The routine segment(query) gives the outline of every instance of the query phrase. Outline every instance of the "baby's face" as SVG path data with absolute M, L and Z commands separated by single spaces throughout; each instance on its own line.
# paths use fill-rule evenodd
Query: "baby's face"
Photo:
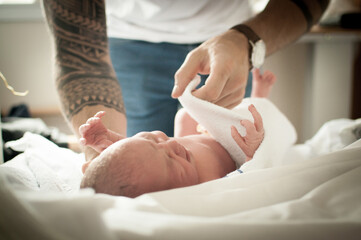
M 114 151 L 107 149 L 112 155 L 112 173 L 108 174 L 116 174 L 117 170 L 125 166 L 124 161 L 135 161 L 134 171 L 138 171 L 133 175 L 138 177 L 132 182 L 140 188 L 140 192 L 144 193 L 194 185 L 199 183 L 198 175 L 194 160 L 193 154 L 182 145 L 174 139 L 168 137 L 163 133 L 158 130 L 153 132 L 145 132 L 139 133 L 132 137 L 120 141 L 110 146 Z
M 162 132 L 158 131 L 152 132 L 143 132 L 136 135 L 129 139 L 130 147 L 134 147 L 134 160 L 137 159 L 142 166 L 141 171 L 143 171 L 140 181 L 145 190 L 155 191 L 188 186 L 199 183 L 197 170 L 194 162 L 194 158 L 191 152 L 174 139 L 167 136 Z

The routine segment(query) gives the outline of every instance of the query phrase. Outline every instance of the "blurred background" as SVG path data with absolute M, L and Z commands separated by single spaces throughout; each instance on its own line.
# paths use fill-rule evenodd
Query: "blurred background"
M 346 24 L 343 15 L 347 13 L 360 13 L 360 1 L 337 0 L 332 2 L 324 16 L 319 26 L 314 27 L 310 33 L 303 37 L 294 44 L 267 58 L 262 70 L 271 70 L 277 77 L 277 82 L 272 91 L 270 98 L 289 118 L 295 126 L 298 133 L 298 142 L 303 142 L 311 137 L 325 121 L 338 118 L 359 118 L 361 101 L 360 74 L 360 53 L 361 31 L 354 20 Z M 41 118 L 47 125 L 56 127 L 64 133 L 71 133 L 61 114 L 59 101 L 55 87 L 53 63 L 54 57 L 53 48 L 46 24 L 42 16 L 39 0 L 0 0 L 0 70 L 6 77 L 9 83 L 18 91 L 29 90 L 29 94 L 24 97 L 15 96 L 5 88 L 4 84 L 0 83 L 0 105 L 2 116 L 6 116 L 12 107 L 22 103 L 28 106 L 32 117 Z M 253 0 L 254 12 L 261 11 L 268 1 Z

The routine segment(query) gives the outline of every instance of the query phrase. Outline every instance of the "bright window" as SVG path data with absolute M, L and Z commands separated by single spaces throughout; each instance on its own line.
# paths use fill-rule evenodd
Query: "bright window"
M 12 5 L 19 4 L 32 4 L 36 2 L 38 0 L 0 0 L 0 4 Z

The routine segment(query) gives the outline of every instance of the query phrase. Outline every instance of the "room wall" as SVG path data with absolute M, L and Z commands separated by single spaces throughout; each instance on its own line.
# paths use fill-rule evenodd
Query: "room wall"
M 276 75 L 278 80 L 272 91 L 270 98 L 289 118 L 295 126 L 299 136 L 299 143 L 312 136 L 325 121 L 335 118 L 349 117 L 350 102 L 351 76 L 350 70 L 352 61 L 353 49 L 353 40 L 345 40 L 339 39 L 335 41 L 322 37 L 315 39 L 302 40 L 295 44 L 284 49 L 268 58 L 263 68 L 273 71 Z M 7 112 L 11 106 L 22 102 L 27 104 L 35 115 L 44 117 L 50 125 L 54 125 L 65 131 L 70 132 L 65 122 L 59 114 L 59 100 L 56 93 L 53 74 L 53 56 L 50 38 L 43 20 L 34 21 L 0 22 L 0 69 L 7 78 L 10 84 L 18 91 L 30 90 L 28 96 L 24 97 L 13 96 L 1 83 L 0 88 L 0 105 L 2 112 Z
M 30 107 L 34 110 L 58 108 L 59 103 L 56 94 L 55 86 L 53 82 L 53 75 L 52 52 L 50 44 L 50 38 L 45 25 L 44 21 L 37 21 L 35 22 L 0 22 L 0 69 L 7 79 L 9 84 L 13 86 L 15 90 L 20 91 L 29 90 L 29 94 L 24 97 L 15 96 L 2 85 L 0 88 L 1 97 L 0 95 L 1 109 L 6 112 L 11 106 L 23 102 L 28 103 Z
M 308 113 L 312 118 L 311 122 L 309 122 L 309 127 L 306 134 L 310 135 L 318 130 L 322 124 L 330 119 L 345 118 L 351 116 L 351 97 L 353 70 L 352 68 L 355 54 L 355 46 L 350 39 L 341 40 L 318 42 L 314 44 L 314 53 L 313 69 L 311 78 L 312 80 L 310 88 L 308 92 L 310 100 L 306 105 L 313 106 Z
M 272 71 L 276 75 L 277 79 L 276 83 L 269 97 L 290 120 L 297 130 L 299 140 L 304 140 L 304 129 L 305 129 L 303 117 L 304 113 L 304 99 L 307 94 L 306 91 L 306 81 L 308 72 L 307 70 L 308 66 L 307 61 L 311 56 L 311 43 L 297 43 L 297 44 L 289 46 L 282 50 L 267 58 L 263 67 L 263 71 L 268 70 Z

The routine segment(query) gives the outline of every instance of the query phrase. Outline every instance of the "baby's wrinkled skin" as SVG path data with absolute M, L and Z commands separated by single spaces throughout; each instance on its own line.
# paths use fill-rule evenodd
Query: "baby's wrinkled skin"
M 92 161 L 85 163 L 83 167 L 84 176 L 82 184 L 82 187 L 89 186 L 89 182 L 94 183 L 98 179 L 102 179 L 99 174 L 114 175 L 111 181 L 117 182 L 117 177 L 119 173 L 126 170 L 124 168 L 134 168 L 132 175 L 127 180 L 133 185 L 137 185 L 139 195 L 143 193 L 163 190 L 193 185 L 223 177 L 236 169 L 236 165 L 226 150 L 214 139 L 210 136 L 201 134 L 175 138 L 170 138 L 160 131 L 146 132 L 139 133 L 129 138 L 114 138 L 119 140 L 113 143 L 110 139 L 110 135 L 114 134 L 109 132 L 101 122 L 101 118 L 106 112 L 99 112 L 84 125 L 82 126 L 81 131 L 83 137 L 81 140 L 82 144 L 88 145 L 99 151 L 101 155 Z M 255 124 L 247 120 L 242 120 L 241 123 L 246 129 L 247 135 L 243 138 L 232 125 L 231 133 L 234 139 L 247 155 L 247 159 L 250 160 L 263 139 L 264 132 L 262 124 L 262 119 L 252 104 L 249 108 L 255 120 Z M 109 189 L 109 185 L 118 188 L 108 182 L 104 182 L 102 186 L 98 184 L 94 187 L 97 192 L 103 192 L 117 195 L 117 192 Z
M 100 153 L 98 157 L 84 164 L 82 169 L 84 174 L 81 187 L 92 187 L 97 192 L 131 197 L 135 197 L 145 193 L 194 185 L 223 177 L 236 169 L 236 165 L 226 150 L 211 136 L 207 134 L 196 134 L 184 136 L 185 134 L 174 134 L 179 137 L 170 138 L 160 131 L 142 132 L 127 138 L 109 130 L 102 124 L 101 119 L 106 112 L 99 112 L 79 128 L 81 136 L 80 143 L 91 147 Z M 262 141 L 264 136 L 264 132 L 262 118 L 254 106 L 250 104 L 249 109 L 255 121 L 242 120 L 240 124 L 246 128 L 247 135 L 243 138 L 234 126 L 230 126 L 232 137 L 247 156 L 247 161 L 251 160 Z M 252 97 L 267 97 L 275 80 L 274 74 L 267 72 L 262 76 L 258 70 L 253 70 L 253 87 Z M 189 124 L 189 116 L 185 115 L 189 125 L 197 126 L 196 122 Z M 189 133 L 197 131 L 187 129 L 183 127 Z

